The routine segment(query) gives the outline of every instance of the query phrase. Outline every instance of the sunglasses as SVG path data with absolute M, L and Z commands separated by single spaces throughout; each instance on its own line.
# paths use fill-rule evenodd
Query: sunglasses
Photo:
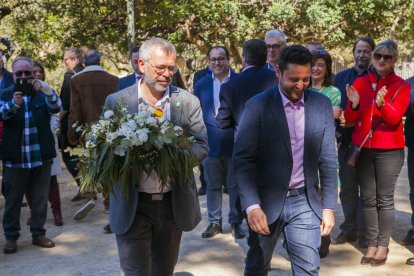
M 268 44 L 266 45 L 268 50 L 276 50 L 280 49 L 283 45 L 277 44 Z
M 373 56 L 375 60 L 380 61 L 382 59 L 386 62 L 390 61 L 394 58 L 393 57 L 392 55 L 384 55 L 377 53 L 376 52 Z
M 327 50 L 315 50 L 317 49 L 313 50 L 310 51 L 312 55 L 316 55 L 317 54 L 321 55 L 325 55 L 329 54 Z
M 26 70 L 24 71 L 18 71 L 14 72 L 15 76 L 18 77 L 22 77 L 24 73 L 25 76 L 32 76 L 33 72 L 31 71 Z

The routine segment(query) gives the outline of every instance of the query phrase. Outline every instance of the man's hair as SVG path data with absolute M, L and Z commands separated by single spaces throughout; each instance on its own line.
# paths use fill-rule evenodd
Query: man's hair
M 151 54 L 152 50 L 156 48 L 160 48 L 163 52 L 176 55 L 176 51 L 174 46 L 169 42 L 167 40 L 160 38 L 154 37 L 145 41 L 141 46 L 139 51 L 139 55 L 141 59 L 145 61 L 149 61 L 151 58 Z
M 284 47 L 282 51 L 281 52 L 278 67 L 281 73 L 287 68 L 289 64 L 302 65 L 308 65 L 309 63 L 309 67 L 312 63 L 313 57 L 309 50 L 305 48 L 305 47 L 301 45 L 296 44 L 290 46 Z
M 323 44 L 317 41 L 312 40 L 308 42 L 305 47 L 308 48 L 308 46 L 313 46 L 318 50 L 324 50 L 324 48 Z
M 244 43 L 242 52 L 246 63 L 249 65 L 264 66 L 266 62 L 267 58 L 267 48 L 266 44 L 263 40 L 257 39 L 250 39 Z
M 213 46 L 208 49 L 207 56 L 209 59 L 211 51 L 215 49 L 223 49 L 225 53 L 225 55 L 228 61 L 230 57 L 230 54 L 228 50 L 225 46 L 221 46 L 219 45 L 217 46 Z
M 80 49 L 76 47 L 69 47 L 65 49 L 65 52 L 70 52 L 70 54 L 69 54 L 71 58 L 77 58 L 79 61 L 79 63 L 83 63 L 83 57 L 82 53 Z
M 135 53 L 139 53 L 140 47 L 135 47 L 133 48 L 132 48 L 129 54 L 129 59 L 131 59 L 132 54 Z
M 31 58 L 24 56 L 21 56 L 17 57 L 17 58 L 13 60 L 12 65 L 12 69 L 14 73 L 14 68 L 16 63 L 21 61 L 25 61 L 31 65 L 33 68 L 33 60 Z
M 354 54 L 356 47 L 357 44 L 361 41 L 365 42 L 370 45 L 372 52 L 375 49 L 376 45 L 374 41 L 371 37 L 363 36 L 365 37 L 360 37 L 353 45 L 352 53 Z
M 42 82 L 43 81 L 46 79 L 46 74 L 44 66 L 40 63 L 42 62 L 37 61 L 33 61 L 33 67 L 37 67 L 36 66 L 40 68 L 42 72 L 43 76 Z
M 280 37 L 281 41 L 285 44 L 286 44 L 286 40 L 287 38 L 284 32 L 278 29 L 273 29 L 275 30 L 270 30 L 266 32 L 265 36 L 265 40 L 269 38 L 276 37 Z
M 388 50 L 393 56 L 396 60 L 398 58 L 399 54 L 398 47 L 397 43 L 393 40 L 389 39 L 386 39 L 378 44 L 375 48 L 372 53 L 373 55 L 383 50 L 384 49 Z
M 332 69 L 332 58 L 330 54 L 325 50 L 314 50 L 316 51 L 311 51 L 313 58 L 312 65 L 314 65 L 318 59 L 322 59 L 325 61 L 326 67 L 327 68 L 324 80 L 322 84 L 325 87 L 330 86 L 334 84 Z
M 100 64 L 101 54 L 99 51 L 92 49 L 94 50 L 89 50 L 85 53 L 84 60 L 85 66 L 95 65 L 99 65 Z

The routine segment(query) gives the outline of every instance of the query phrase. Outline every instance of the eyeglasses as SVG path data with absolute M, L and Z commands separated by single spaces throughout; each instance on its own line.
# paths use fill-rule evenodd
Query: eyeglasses
M 66 61 L 71 59 L 75 59 L 77 57 L 66 57 L 68 58 L 63 58 L 63 61 L 66 62 Z
M 228 58 L 224 57 L 218 57 L 216 58 L 211 58 L 208 60 L 212 63 L 218 62 L 219 63 L 223 62 Z
M 326 50 L 315 50 L 317 49 L 313 50 L 310 51 L 312 55 L 318 55 L 316 54 L 322 55 L 326 55 L 330 53 Z
M 174 74 L 178 71 L 178 67 L 174 66 L 169 67 L 165 68 L 163 68 L 157 67 L 153 65 L 148 61 L 145 62 L 147 63 L 153 68 L 156 73 L 156 74 L 161 75 L 165 73 L 167 70 L 170 74 Z
M 284 45 L 276 44 L 268 44 L 266 45 L 268 50 L 278 50 Z
M 392 55 L 384 55 L 377 53 L 376 52 L 373 56 L 375 60 L 380 61 L 382 59 L 386 62 L 390 61 L 394 58 L 393 57 Z
M 25 76 L 30 76 L 28 77 L 32 76 L 33 72 L 31 71 L 26 70 L 22 71 L 18 71 L 14 72 L 15 76 L 18 77 L 22 77 L 24 73 Z

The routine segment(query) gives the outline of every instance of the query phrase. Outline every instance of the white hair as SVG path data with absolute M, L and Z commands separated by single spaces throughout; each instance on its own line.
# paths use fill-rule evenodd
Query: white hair
M 145 41 L 141 46 L 139 50 L 139 57 L 145 61 L 149 61 L 151 58 L 151 53 L 154 48 L 159 48 L 166 53 L 176 55 L 176 51 L 174 46 L 169 42 L 167 40 L 160 38 L 154 37 Z
M 275 30 L 270 30 L 266 32 L 265 36 L 265 40 L 269 38 L 276 37 L 280 37 L 281 41 L 285 44 L 286 44 L 286 40 L 287 38 L 284 32 L 278 29 L 273 29 Z

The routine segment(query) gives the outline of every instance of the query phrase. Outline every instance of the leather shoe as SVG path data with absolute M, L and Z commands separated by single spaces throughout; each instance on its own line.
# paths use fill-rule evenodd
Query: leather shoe
M 327 236 L 322 236 L 321 239 L 321 246 L 319 250 L 320 259 L 326 257 L 329 253 L 329 247 L 331 243 L 331 239 L 329 235 Z
M 406 262 L 407 265 L 414 265 L 414 258 L 408 258 Z
M 217 223 L 210 223 L 208 227 L 205 232 L 202 233 L 202 237 L 205 238 L 209 238 L 213 237 L 219 233 L 221 233 L 223 232 L 221 224 Z
M 198 195 L 201 196 L 206 195 L 206 187 L 205 186 L 201 186 L 198 191 Z
M 357 241 L 357 237 L 356 234 L 352 233 L 353 234 L 347 234 L 343 232 L 341 232 L 335 239 L 333 244 L 343 244 L 349 242 L 353 242 Z
M 366 265 L 370 264 L 373 258 L 371 257 L 367 257 L 363 256 L 361 259 L 361 265 Z
M 104 232 L 104 233 L 109 234 L 113 233 L 110 227 L 110 224 L 108 224 L 103 228 Z
M 6 254 L 11 254 L 17 252 L 17 241 L 15 240 L 6 240 L 6 242 L 4 246 L 3 252 Z
M 385 258 L 379 259 L 372 258 L 370 264 L 375 267 L 384 265 L 386 263 L 387 257 L 387 256 Z M 388 247 L 387 250 L 387 254 L 388 256 L 389 251 Z
M 246 237 L 246 235 L 243 230 L 242 228 L 242 224 L 240 223 L 236 223 L 238 224 L 232 224 L 231 226 L 231 230 L 232 236 L 236 239 L 241 239 Z
M 32 244 L 45 248 L 50 248 L 55 247 L 55 243 L 51 240 L 47 238 L 44 236 L 39 236 L 37 237 L 33 237 L 32 242 Z
M 407 234 L 405 238 L 402 240 L 401 244 L 404 245 L 414 245 L 414 230 L 410 229 Z

